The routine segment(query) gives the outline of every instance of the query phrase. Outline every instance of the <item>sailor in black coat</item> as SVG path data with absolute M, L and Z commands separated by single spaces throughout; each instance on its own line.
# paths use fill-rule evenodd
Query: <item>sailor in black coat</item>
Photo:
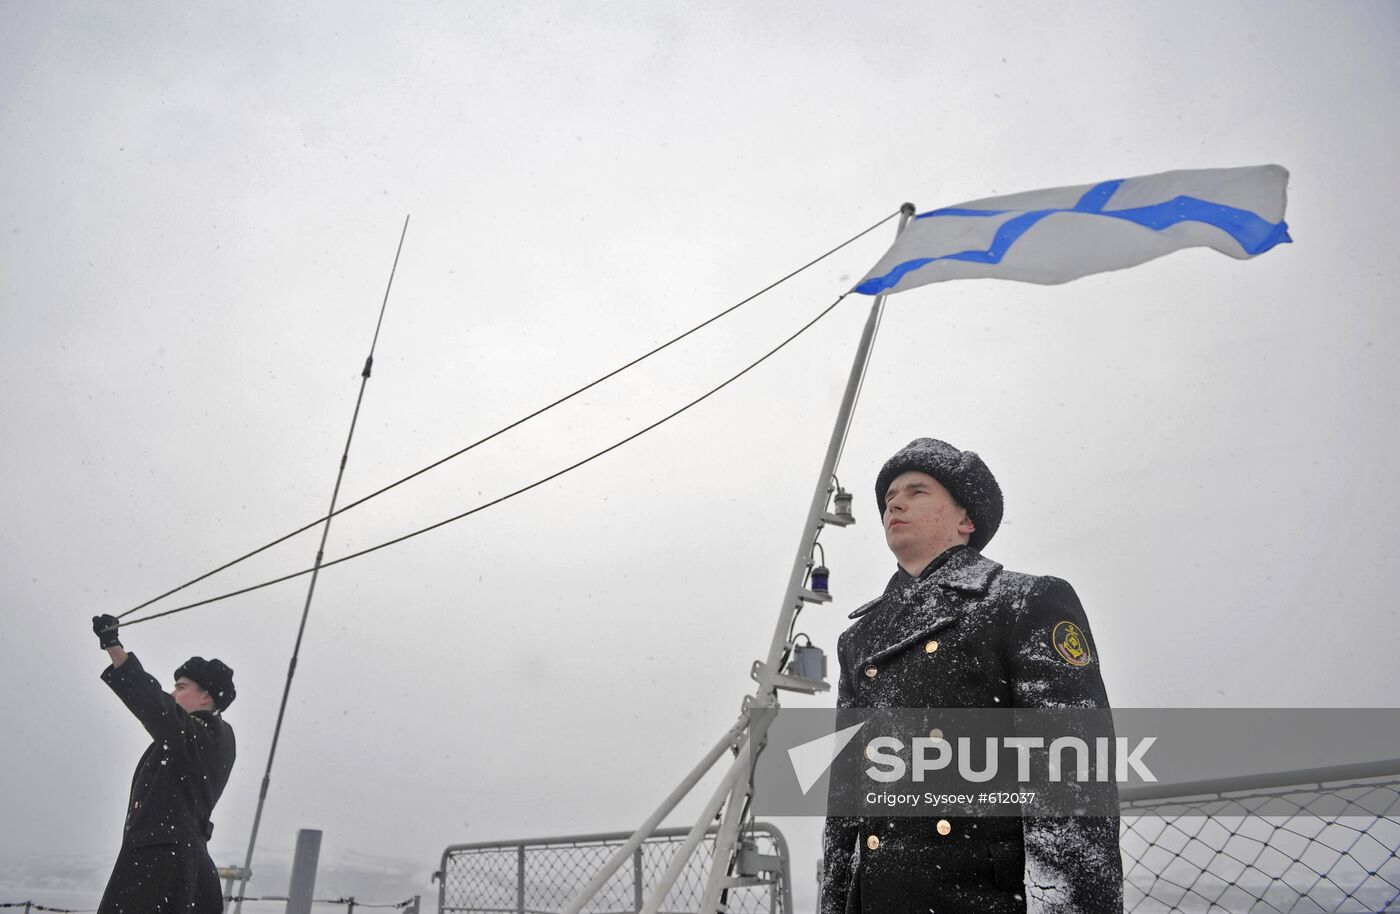
M 918 439 L 893 457 L 882 470 L 876 488 L 889 546 L 900 564 L 882 596 L 850 614 L 856 620 L 839 638 L 839 708 L 1108 708 L 1097 649 L 1079 599 L 1065 580 L 1009 572 L 979 553 L 1002 519 L 1001 489 L 978 456 L 932 439 Z M 887 817 L 830 815 L 825 826 L 821 914 L 997 912 L 1122 912 L 1122 876 L 1117 817 Z
M 117 640 L 115 617 L 101 616 L 93 619 L 93 628 L 113 661 L 101 676 L 152 737 L 133 774 L 121 848 L 97 914 L 214 914 L 223 910 L 222 890 L 206 845 L 213 831 L 210 817 L 230 775 L 236 755 L 234 732 L 221 713 L 235 697 L 231 670 L 220 661 L 193 657 L 177 670 L 175 688 L 169 694 Z

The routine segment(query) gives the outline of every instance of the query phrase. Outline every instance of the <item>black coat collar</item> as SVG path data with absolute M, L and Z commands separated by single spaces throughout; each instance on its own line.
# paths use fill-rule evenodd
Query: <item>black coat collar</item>
M 1003 569 L 1001 565 L 984 557 L 968 546 L 955 546 L 933 561 L 917 579 L 898 569 L 881 596 L 859 607 L 847 616 L 857 620 L 890 598 L 894 602 L 905 602 L 919 594 L 927 593 L 934 586 L 975 595 L 985 593 L 994 577 Z
M 1002 568 L 1000 564 L 985 558 L 971 548 L 956 547 L 950 556 L 925 577 L 915 580 L 903 575 L 905 586 L 899 586 L 901 575 L 897 575 L 884 595 L 849 614 L 858 620 L 847 630 L 846 637 L 855 656 L 852 668 L 857 669 L 919 641 L 956 620 L 963 613 L 963 597 L 979 597 L 985 594 Z

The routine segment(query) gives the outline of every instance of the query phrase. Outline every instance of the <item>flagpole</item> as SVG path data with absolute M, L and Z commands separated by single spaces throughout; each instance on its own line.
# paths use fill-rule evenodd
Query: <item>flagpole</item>
M 886 295 L 882 294 L 875 297 L 864 326 L 813 495 L 766 660 L 755 666 L 754 674 L 759 686 L 748 703 L 751 724 L 761 716 L 766 723 L 772 716 L 751 713 L 762 709 L 778 707 L 776 690 L 796 686 L 796 691 L 807 691 L 781 671 L 782 662 L 791 649 L 790 633 L 794 619 L 806 598 L 804 588 L 818 537 L 826 522 L 823 518 L 833 489 L 832 480 L 839 457 L 843 449 L 884 307 Z M 743 820 L 753 797 L 752 769 L 750 765 L 748 777 L 739 779 L 733 785 L 721 828 L 716 835 L 711 867 L 700 911 L 708 914 L 719 909 L 720 892 L 736 883 L 729 873 L 733 852 Z M 916 210 L 911 202 L 902 205 L 897 234 L 902 233 Z M 762 740 L 751 733 L 750 751 L 756 756 L 762 747 Z
M 623 862 L 654 830 L 663 818 L 714 764 L 727 745 L 737 754 L 711 800 L 704 807 L 686 839 L 642 910 L 657 912 L 674 882 L 699 845 L 705 832 L 723 805 L 723 823 L 716 837 L 701 913 L 713 914 L 719 910 L 720 893 L 741 883 L 729 876 L 732 852 L 753 794 L 753 761 L 763 747 L 766 729 L 773 715 L 758 711 L 777 708 L 776 690 L 785 689 L 810 693 L 829 688 L 824 681 L 805 679 L 781 672 L 780 667 L 792 646 L 788 634 L 798 610 L 811 594 L 804 587 L 816 540 L 825 523 L 825 510 L 833 489 L 831 481 L 844 445 L 881 318 L 886 295 L 876 296 L 861 335 L 809 510 L 766 661 L 754 663 L 752 675 L 760 683 L 754 695 L 745 697 L 739 720 L 712 751 L 580 891 L 563 907 L 563 914 L 578 914 Z M 912 202 L 901 206 L 898 233 L 902 233 L 915 211 Z

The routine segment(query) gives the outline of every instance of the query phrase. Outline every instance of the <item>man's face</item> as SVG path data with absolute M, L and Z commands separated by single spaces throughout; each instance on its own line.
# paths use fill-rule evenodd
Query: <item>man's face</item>
M 918 471 L 907 471 L 893 480 L 886 492 L 886 508 L 883 516 L 887 545 L 903 565 L 908 560 L 930 561 L 946 549 L 959 543 L 965 543 L 975 528 L 966 512 L 940 483 L 928 474 Z
M 196 683 L 184 677 L 176 679 L 174 689 L 170 693 L 180 707 L 188 713 L 192 713 L 200 710 L 213 710 L 214 706 L 210 695 Z

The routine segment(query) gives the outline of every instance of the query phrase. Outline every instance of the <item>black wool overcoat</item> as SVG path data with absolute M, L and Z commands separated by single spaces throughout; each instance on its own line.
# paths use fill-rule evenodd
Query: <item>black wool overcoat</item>
M 1010 572 L 966 546 L 954 546 L 916 577 L 898 571 L 881 597 L 850 614 L 856 621 L 839 637 L 839 709 L 1108 708 L 1108 702 L 1089 624 L 1074 590 L 1064 580 Z M 849 816 L 829 815 L 825 825 L 821 914 L 927 912 L 1102 914 L 1122 911 L 1122 870 L 1116 817 L 963 816 L 954 818 Z
M 119 667 L 108 666 L 101 677 L 149 733 L 153 741 L 142 756 L 133 775 L 121 849 L 98 910 L 99 914 L 212 914 L 223 910 L 222 893 L 206 845 L 212 833 L 211 815 L 231 773 L 237 751 L 232 727 L 218 714 L 206 710 L 187 714 L 142 666 L 134 653 Z

